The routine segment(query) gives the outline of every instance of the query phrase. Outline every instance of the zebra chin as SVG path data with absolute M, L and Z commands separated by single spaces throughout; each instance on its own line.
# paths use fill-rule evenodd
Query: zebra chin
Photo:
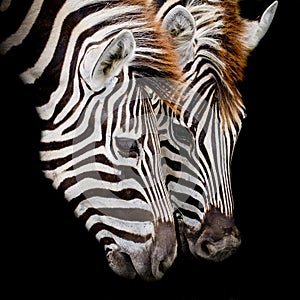
M 162 223 L 158 222 L 155 226 L 155 236 L 151 238 L 144 243 L 141 243 L 132 251 L 128 248 L 121 245 L 111 244 L 105 246 L 106 255 L 110 268 L 118 275 L 127 279 L 137 279 L 139 278 L 144 281 L 150 282 L 160 280 L 172 265 L 177 255 L 177 243 L 174 223 L 170 222 Z
M 241 238 L 240 233 L 235 224 L 234 218 L 221 213 L 219 209 L 213 207 L 208 211 L 207 211 L 201 225 L 201 229 L 195 230 L 185 228 L 181 234 L 185 236 L 182 238 L 188 246 L 189 250 L 196 258 L 219 262 L 224 260 L 229 257 L 237 251 L 241 243 Z

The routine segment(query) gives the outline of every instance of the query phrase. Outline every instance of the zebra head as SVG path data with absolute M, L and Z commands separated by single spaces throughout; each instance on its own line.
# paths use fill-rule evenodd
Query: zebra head
M 209 259 L 215 261 L 221 261 L 237 250 L 241 242 L 241 236 L 234 219 L 233 212 L 233 200 L 231 184 L 231 162 L 235 146 L 245 113 L 245 109 L 237 85 L 243 78 L 243 73 L 249 53 L 254 49 L 269 28 L 277 7 L 277 1 L 268 7 L 260 19 L 253 21 L 240 17 L 237 1 L 204 0 L 192 1 L 170 1 L 170 5 L 166 2 L 157 14 L 158 18 L 163 18 L 163 26 L 172 40 L 179 56 L 187 86 L 183 93 L 184 97 L 180 116 L 177 120 L 174 116 L 169 118 L 170 122 L 165 122 L 163 115 L 160 120 L 162 134 L 161 139 L 162 150 L 165 158 L 164 169 L 167 185 L 170 191 L 176 214 L 183 250 L 189 249 L 194 256 Z
M 150 99 L 150 93 L 165 99 L 180 76 L 171 46 L 166 39 L 150 8 L 146 9 L 147 1 L 136 0 L 130 1 L 52 1 L 5 1 L 1 6 L 1 15 L 8 24 L 7 31 L 0 37 L 0 51 L 9 61 L 25 84 L 31 89 L 37 112 L 41 120 L 41 140 L 40 159 L 43 172 L 55 188 L 63 192 L 65 197 L 75 214 L 103 246 L 110 267 L 118 275 L 128 278 L 140 277 L 147 281 L 160 279 L 172 264 L 177 254 L 177 244 L 172 207 L 167 190 L 162 178 L 160 146 L 157 125 Z M 164 85 L 162 78 L 167 79 Z
M 131 31 L 124 29 L 103 47 L 93 43 L 85 49 L 79 68 L 79 78 L 85 91 L 85 106 L 76 125 L 77 136 L 73 141 L 73 168 L 76 175 L 76 184 L 66 191 L 66 197 L 74 201 L 74 197 L 78 199 L 75 214 L 84 221 L 87 227 L 104 246 L 108 262 L 113 271 L 123 277 L 133 278 L 138 274 L 143 280 L 156 280 L 161 278 L 174 261 L 177 251 L 177 245 L 172 210 L 168 193 L 162 179 L 160 147 L 156 122 L 147 90 L 147 80 L 132 71 L 130 65 L 136 50 L 136 41 Z

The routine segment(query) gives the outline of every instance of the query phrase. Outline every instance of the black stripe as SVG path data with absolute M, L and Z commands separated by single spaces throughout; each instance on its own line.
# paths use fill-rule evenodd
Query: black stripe
M 42 52 L 47 42 L 52 29 L 52 25 L 56 17 L 58 12 L 62 5 L 66 1 L 44 1 L 40 13 L 29 34 L 24 40 L 22 44 L 17 47 L 13 47 L 6 55 L 7 60 L 11 61 L 17 73 L 21 73 L 27 69 L 33 66 L 38 58 Z M 15 1 L 17 4 L 16 10 L 23 1 Z M 5 24 L 4 28 L 7 28 L 8 24 Z M 28 11 L 28 5 L 27 8 Z
M 190 219 L 193 219 L 199 221 L 197 222 L 201 222 L 202 221 L 199 216 L 199 215 L 194 212 L 193 212 L 189 210 L 183 209 L 185 208 L 180 207 L 178 210 L 186 217 Z
M 99 231 L 105 230 L 110 232 L 115 235 L 120 237 L 120 238 L 138 243 L 145 243 L 147 240 L 151 239 L 151 234 L 146 235 L 145 237 L 143 236 L 116 229 L 116 228 L 110 226 L 102 223 L 96 223 L 90 228 L 90 232 L 94 235 L 97 235 Z
M 30 7 L 33 2 L 33 0 L 15 0 L 17 1 L 12 1 L 12 2 L 9 7 L 9 9 L 4 12 L 0 12 L 0 29 L 1 27 L 0 36 L 0 43 L 12 34 L 15 33 L 21 24 L 27 13 Z
M 148 211 L 143 209 L 135 208 L 129 207 L 131 208 L 115 207 L 102 207 L 100 208 L 90 207 L 80 216 L 80 220 L 81 218 L 85 223 L 91 215 L 107 216 L 125 221 L 142 222 L 151 222 L 153 221 L 153 217 L 152 213 Z

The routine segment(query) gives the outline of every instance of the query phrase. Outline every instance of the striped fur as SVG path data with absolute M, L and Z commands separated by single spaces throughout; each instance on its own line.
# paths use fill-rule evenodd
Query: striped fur
M 174 206 L 181 238 L 182 247 L 184 251 L 188 249 L 194 256 L 219 261 L 231 255 L 240 245 L 240 235 L 233 218 L 234 207 L 231 184 L 231 162 L 235 146 L 245 113 L 244 107 L 238 85 L 243 79 L 248 56 L 266 32 L 271 22 L 277 7 L 276 1 L 268 8 L 260 19 L 252 21 L 241 18 L 237 0 L 190 0 L 184 1 L 168 0 L 166 1 L 157 1 L 157 18 L 163 20 L 163 27 L 176 48 L 187 85 L 183 92 L 182 108 L 178 118 L 164 105 L 159 102 L 154 103 L 155 111 L 158 117 L 161 134 L 161 146 L 164 159 L 164 172 L 168 189 Z M 165 122 L 167 114 L 169 122 Z
M 172 264 L 176 256 L 177 246 L 172 208 L 166 188 L 162 180 L 161 160 L 157 125 L 149 97 L 150 91 L 172 104 L 170 95 L 174 93 L 174 85 L 180 76 L 172 48 L 163 35 L 160 23 L 154 20 L 154 13 L 149 7 L 145 9 L 147 1 L 138 0 L 130 1 L 68 0 L 15 0 L 10 1 L 2 0 L 0 7 L 0 26 L 7 29 L 0 34 L 0 50 L 5 59 L 33 93 L 33 101 L 41 120 L 41 139 L 40 158 L 45 176 L 51 180 L 55 189 L 62 190 L 71 207 L 87 228 L 104 246 L 109 264 L 113 271 L 126 278 L 134 278 L 137 274 L 144 280 L 159 280 Z

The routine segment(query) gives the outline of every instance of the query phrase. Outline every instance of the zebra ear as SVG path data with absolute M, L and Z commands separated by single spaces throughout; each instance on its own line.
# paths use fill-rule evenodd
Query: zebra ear
M 135 49 L 135 41 L 132 32 L 128 30 L 122 30 L 106 47 L 99 57 L 99 52 L 102 51 L 100 47 L 93 48 L 88 54 L 86 60 L 83 65 L 83 68 L 89 75 L 82 77 L 86 80 L 93 90 L 98 90 L 102 88 L 110 79 L 119 74 L 126 63 L 128 63 L 133 56 Z
M 264 12 L 261 17 L 257 20 L 253 21 L 245 20 L 246 24 L 246 31 L 245 36 L 246 36 L 245 40 L 246 44 L 250 50 L 251 51 L 256 47 L 267 31 L 272 22 L 273 19 L 278 5 L 278 1 L 274 1 Z
M 193 45 L 196 29 L 195 21 L 193 17 L 189 11 L 184 7 L 180 5 L 177 5 L 168 12 L 164 18 L 162 24 L 164 29 L 165 29 L 172 40 L 176 50 L 180 58 L 181 65 L 184 66 L 189 60 L 193 59 L 194 54 L 194 50 Z

